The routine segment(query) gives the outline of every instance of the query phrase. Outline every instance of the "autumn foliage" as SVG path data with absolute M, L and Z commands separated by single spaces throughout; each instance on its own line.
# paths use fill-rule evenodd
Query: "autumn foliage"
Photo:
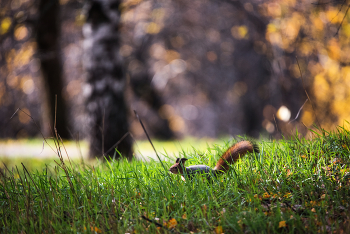
M 350 15 L 347 1 L 298 1 L 294 0 L 272 1 L 198 1 L 160 2 L 136 0 L 127 0 L 122 3 L 121 29 L 122 42 L 120 53 L 125 60 L 125 66 L 132 85 L 141 76 L 146 84 L 150 84 L 163 100 L 161 108 L 151 109 L 151 92 L 137 96 L 137 91 L 128 88 L 127 96 L 131 106 L 135 107 L 150 126 L 156 128 L 159 118 L 167 120 L 170 129 L 178 136 L 188 135 L 217 137 L 223 134 L 237 135 L 243 133 L 257 137 L 261 133 L 279 137 L 292 132 L 296 129 L 305 135 L 314 124 L 326 129 L 331 129 L 349 119 L 350 85 Z M 1 115 L 10 117 L 19 106 L 36 119 L 45 122 L 41 117 L 43 84 L 40 78 L 40 66 L 36 43 L 33 39 L 35 34 L 35 19 L 37 11 L 34 1 L 1 1 L 0 22 L 1 49 L 0 70 L 0 97 Z M 61 41 L 64 64 L 64 87 L 62 91 L 68 102 L 73 130 L 81 132 L 84 127 L 82 101 L 84 74 L 82 65 L 83 55 L 82 35 L 81 30 L 86 18 L 81 1 L 61 0 L 62 37 Z M 0 121 L 0 125 L 6 127 L 1 136 L 23 137 L 36 135 L 38 130 L 31 126 L 29 118 L 16 115 L 9 125 L 4 121 Z M 136 120 L 131 120 L 131 130 L 136 137 L 142 137 L 143 133 Z

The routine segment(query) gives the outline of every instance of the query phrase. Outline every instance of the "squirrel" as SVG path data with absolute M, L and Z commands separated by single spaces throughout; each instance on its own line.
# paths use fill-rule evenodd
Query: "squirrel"
M 215 179 L 218 174 L 227 172 L 230 166 L 229 165 L 235 162 L 242 157 L 247 153 L 259 153 L 259 148 L 256 144 L 249 141 L 242 141 L 237 143 L 232 146 L 221 156 L 216 165 L 213 169 L 208 166 L 204 165 L 195 165 L 187 167 L 183 166 L 188 159 L 184 158 L 177 158 L 175 164 L 170 167 L 169 171 L 174 174 L 180 174 L 184 182 L 187 178 L 192 179 L 195 174 L 199 173 L 206 174 L 208 180 L 212 179 L 212 175 Z

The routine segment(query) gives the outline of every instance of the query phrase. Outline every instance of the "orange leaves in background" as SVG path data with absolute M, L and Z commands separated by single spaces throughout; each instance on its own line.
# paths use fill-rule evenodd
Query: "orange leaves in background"
M 248 39 L 249 37 L 248 30 L 247 26 L 243 25 L 239 26 L 235 26 L 231 28 L 231 33 L 234 38 L 239 39 Z
M 158 24 L 154 22 L 150 22 L 152 23 L 149 23 L 146 29 L 146 32 L 149 34 L 156 34 L 160 32 L 161 28 L 162 27 Z
M 14 33 L 15 39 L 18 41 L 26 39 L 29 33 L 27 27 L 23 25 L 19 25 L 17 26 L 16 27 Z
M 300 59 L 301 65 L 301 69 L 304 75 L 304 80 L 308 80 L 311 94 L 314 98 L 317 107 L 314 112 L 309 104 L 304 108 L 301 122 L 302 122 L 308 127 L 315 123 L 315 115 L 319 115 L 319 119 L 323 119 L 322 127 L 328 130 L 338 125 L 343 125 L 343 121 L 350 119 L 350 111 L 346 107 L 350 100 L 350 83 L 348 80 L 349 72 L 342 73 L 342 70 L 348 70 L 348 65 L 350 61 L 350 46 L 349 42 L 350 32 L 350 17 L 347 8 L 340 4 L 328 4 L 321 8 L 306 4 L 303 2 L 282 0 L 277 2 L 273 1 L 268 1 L 262 4 L 263 14 L 270 19 L 266 32 L 266 40 L 270 42 L 273 46 L 278 47 L 286 52 L 294 52 Z M 295 78 L 300 78 L 300 72 L 295 61 L 291 61 L 287 68 Z M 337 116 L 337 122 L 333 119 L 329 116 Z M 317 56 L 313 58 L 309 56 Z M 327 112 L 324 108 L 328 108 Z
M 334 38 L 329 41 L 328 42 L 327 47 L 328 55 L 331 59 L 336 60 L 338 60 L 340 57 L 341 49 L 339 43 L 337 39 Z
M 6 58 L 7 66 L 9 71 L 13 71 L 16 67 L 20 67 L 25 65 L 29 63 L 36 49 L 36 43 L 34 42 L 27 42 L 25 43 L 24 43 L 20 50 L 17 50 L 13 49 L 7 54 Z
M 11 18 L 7 17 L 3 19 L 0 23 L 0 35 L 2 35 L 6 33 L 10 27 L 12 23 Z

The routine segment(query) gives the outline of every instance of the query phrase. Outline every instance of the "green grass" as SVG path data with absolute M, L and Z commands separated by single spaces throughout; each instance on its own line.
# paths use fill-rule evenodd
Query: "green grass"
M 214 233 L 220 231 L 227 233 L 311 233 L 349 232 L 349 228 L 350 140 L 350 132 L 340 127 L 337 132 L 321 134 L 314 133 L 314 140 L 307 140 L 299 136 L 292 140 L 270 141 L 257 142 L 261 150 L 261 154 L 251 154 L 231 167 L 230 171 L 211 184 L 197 176 L 192 183 L 182 181 L 179 176 L 169 174 L 158 161 L 152 160 L 148 162 L 136 161 L 129 162 L 121 160 L 104 163 L 98 162 L 93 166 L 66 162 L 55 166 L 51 164 L 42 169 L 27 172 L 25 165 L 14 169 L 1 169 L 0 208 L 1 233 L 96 233 L 169 233 L 186 233 L 195 232 Z M 218 158 L 233 142 L 217 144 L 198 149 L 195 144 L 192 150 L 184 150 L 179 156 L 189 158 L 188 165 L 203 164 L 214 166 Z M 174 162 L 164 161 L 167 170 Z

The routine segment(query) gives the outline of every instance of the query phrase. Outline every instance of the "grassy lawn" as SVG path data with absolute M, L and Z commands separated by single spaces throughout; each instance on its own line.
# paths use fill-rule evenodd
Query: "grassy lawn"
M 59 164 L 50 162 L 38 169 L 27 170 L 26 162 L 15 167 L 1 170 L 0 209 L 1 233 L 169 233 L 297 233 L 348 233 L 350 229 L 349 185 L 350 181 L 350 132 L 340 128 L 338 132 L 324 134 L 315 132 L 312 141 L 297 137 L 293 140 L 269 141 L 258 141 L 261 152 L 257 154 L 250 154 L 231 167 L 230 171 L 211 184 L 199 176 L 191 182 L 183 182 L 179 176 L 170 174 L 167 170 L 175 162 L 167 160 L 162 161 L 165 168 L 156 160 L 127 162 L 122 160 L 103 163 L 94 161 L 94 165 L 82 163 L 78 160 L 73 162 L 56 160 Z M 188 159 L 187 165 L 203 164 L 214 166 L 218 158 L 234 141 L 226 142 L 202 144 L 189 143 L 190 147 L 177 154 Z

